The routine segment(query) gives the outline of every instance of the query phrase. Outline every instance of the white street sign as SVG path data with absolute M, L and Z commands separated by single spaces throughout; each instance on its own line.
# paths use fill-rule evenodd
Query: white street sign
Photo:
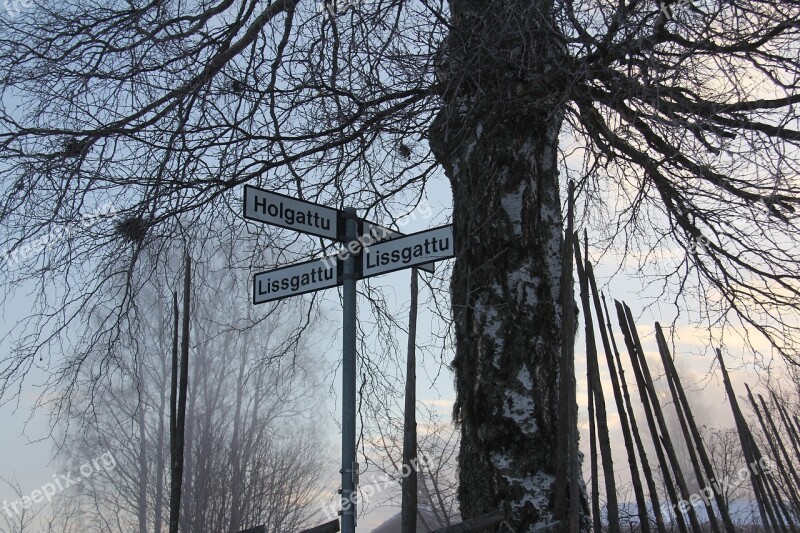
M 380 242 L 405 236 L 404 234 L 368 221 L 364 219 L 363 224 L 363 234 L 361 239 L 367 249 L 371 244 L 366 243 L 368 238 L 370 243 Z M 417 268 L 431 273 L 435 272 L 434 262 L 426 264 L 418 265 Z
M 341 215 L 339 210 L 325 206 L 300 200 L 251 186 L 245 184 L 244 195 L 244 217 L 248 219 L 266 223 L 335 240 L 340 240 L 339 223 Z
M 454 256 L 454 248 L 453 229 L 452 224 L 371 245 L 362 252 L 362 274 L 363 278 L 407 268 L 430 262 L 449 258 Z
M 340 285 L 340 263 L 335 257 L 331 258 L 324 258 L 255 274 L 253 282 L 253 303 L 258 304 L 315 291 Z

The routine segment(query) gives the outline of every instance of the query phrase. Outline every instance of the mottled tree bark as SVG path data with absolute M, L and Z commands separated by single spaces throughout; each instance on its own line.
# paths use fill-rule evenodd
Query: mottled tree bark
M 443 106 L 429 133 L 432 149 L 450 179 L 454 196 L 455 260 L 451 287 L 456 336 L 456 420 L 461 423 L 462 440 L 459 458 L 461 511 L 466 519 L 488 513 L 505 502 L 510 506 L 512 527 L 519 532 L 562 527 L 553 517 L 559 397 L 559 357 L 561 349 L 561 301 L 562 225 L 557 166 L 557 146 L 563 115 L 559 102 L 560 71 L 564 52 L 558 37 L 549 0 L 515 1 L 504 4 L 453 0 L 451 32 L 441 50 L 438 74 L 443 85 Z M 586 527 L 586 509 L 582 509 L 582 529 Z

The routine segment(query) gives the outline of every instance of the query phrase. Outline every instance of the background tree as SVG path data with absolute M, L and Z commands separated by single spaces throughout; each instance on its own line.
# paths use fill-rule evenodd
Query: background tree
M 18 481 L 0 478 L 1 481 L 12 490 L 17 499 L 13 502 L 3 501 L 4 505 L 0 517 L 0 533 L 25 533 L 32 530 L 31 526 L 34 522 L 38 513 L 36 509 L 23 508 L 22 503 L 22 499 L 24 495 Z
M 417 531 L 429 531 L 461 522 L 457 495 L 458 491 L 457 460 L 459 445 L 459 430 L 433 410 L 422 408 L 420 412 L 418 438 L 418 470 L 416 524 Z M 384 500 L 381 504 L 399 504 L 402 498 L 401 479 L 403 468 L 402 458 L 403 431 L 402 418 L 389 417 L 385 426 L 380 426 L 387 431 L 373 437 L 374 456 L 372 462 L 374 469 L 383 474 L 371 479 L 391 479 L 391 483 L 380 483 L 380 497 L 369 498 L 366 503 L 370 504 L 369 500 Z M 398 514 L 383 524 L 379 530 L 383 533 L 401 533 L 401 516 Z
M 456 416 L 461 425 L 460 500 L 469 517 L 508 503 L 517 531 L 553 526 L 554 455 L 557 423 L 560 334 L 561 177 L 577 178 L 584 222 L 607 230 L 602 245 L 616 245 L 648 265 L 666 295 L 699 308 L 701 319 L 724 329 L 739 326 L 766 336 L 780 355 L 793 360 L 797 347 L 798 275 L 796 210 L 798 202 L 798 0 L 699 0 L 693 4 L 583 0 L 457 0 L 412 3 L 376 0 L 356 9 L 329 9 L 301 1 L 131 2 L 124 4 L 41 0 L 28 15 L 0 18 L 0 76 L 3 92 L 0 126 L 2 246 L 9 250 L 8 288 L 31 279 L 58 292 L 40 291 L 34 313 L 15 330 L 16 347 L 3 366 L 0 393 L 13 395 L 38 357 L 61 357 L 60 343 L 69 327 L 80 328 L 75 308 L 99 308 L 106 316 L 84 338 L 113 354 L 118 326 L 129 312 L 135 291 L 124 275 L 146 248 L 159 255 L 168 240 L 203 218 L 218 222 L 215 243 L 235 239 L 242 231 L 238 187 L 246 181 L 330 205 L 360 205 L 363 214 L 389 223 L 399 210 L 415 203 L 440 169 L 452 184 L 457 257 L 451 287 L 455 332 Z M 43 246 L 39 240 L 104 200 L 118 206 L 120 221 L 100 224 Z M 73 382 L 85 351 L 67 355 L 66 372 L 54 372 L 54 381 Z
M 305 344 L 287 353 L 287 331 L 291 332 L 304 305 L 296 301 L 279 304 L 281 310 L 253 329 L 253 317 L 241 313 L 246 295 L 230 290 L 237 281 L 228 269 L 217 269 L 214 255 L 195 265 L 192 300 L 192 336 L 186 418 L 186 444 L 180 518 L 180 532 L 235 531 L 266 523 L 270 530 L 292 531 L 304 526 L 317 510 L 316 493 L 327 488 L 321 471 L 325 457 L 318 407 L 321 401 L 318 394 L 321 377 L 314 369 L 319 363 Z M 118 344 L 117 358 L 130 364 L 121 368 L 95 396 L 73 404 L 73 415 L 62 424 L 68 429 L 63 457 L 78 461 L 112 452 L 117 464 L 115 469 L 87 479 L 77 499 L 86 512 L 81 523 L 91 531 L 114 531 L 125 530 L 166 531 L 168 523 L 169 465 L 169 406 L 173 326 L 171 294 L 156 280 L 151 280 L 137 296 L 134 329 L 122 331 L 125 341 Z M 92 371 L 84 371 L 86 386 L 93 384 Z
M 739 525 L 751 524 L 757 521 L 757 510 L 752 508 L 752 487 L 746 482 L 739 479 L 738 472 L 746 464 L 737 431 L 733 428 L 710 428 L 706 427 L 703 436 L 716 472 L 718 476 L 719 488 L 728 508 L 732 510 L 732 519 Z M 734 509 L 739 512 L 733 513 Z

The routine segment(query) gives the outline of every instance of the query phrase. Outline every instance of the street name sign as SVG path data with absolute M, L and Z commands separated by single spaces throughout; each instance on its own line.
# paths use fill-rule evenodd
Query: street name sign
M 380 242 L 405 236 L 405 234 L 401 233 L 377 224 L 364 219 L 361 239 L 365 244 L 365 248 L 369 248 L 373 243 Z M 435 267 L 433 262 L 416 266 L 420 269 L 430 273 L 435 273 Z M 369 244 L 367 244 L 367 239 L 371 239 Z
M 342 240 L 342 214 L 338 209 L 300 200 L 245 184 L 244 193 L 244 217 L 251 220 L 258 221 L 286 228 L 335 240 Z
M 412 267 L 433 272 L 433 262 L 454 256 L 453 225 L 448 225 L 413 234 L 407 235 L 359 218 L 355 208 L 340 210 L 300 200 L 245 184 L 244 193 L 244 218 L 278 226 L 346 243 L 335 255 L 254 274 L 253 283 L 253 304 L 260 304 L 342 285 L 343 322 L 342 329 L 343 354 L 342 365 L 342 482 L 340 493 L 352 503 L 348 506 L 341 505 L 341 525 L 343 533 L 355 533 L 356 521 L 356 504 L 353 498 L 357 493 L 356 431 L 357 363 L 356 349 L 357 341 L 357 279 L 364 278 Z
M 341 262 L 327 257 L 255 274 L 253 281 L 253 304 L 259 304 L 341 285 Z
M 449 258 L 454 256 L 453 225 L 448 225 L 371 245 L 362 252 L 361 257 L 362 268 L 360 277 L 365 278 L 431 262 Z

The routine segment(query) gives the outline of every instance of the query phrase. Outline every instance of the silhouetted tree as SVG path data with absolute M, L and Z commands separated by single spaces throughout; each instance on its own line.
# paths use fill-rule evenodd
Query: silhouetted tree
M 798 330 L 798 165 L 798 0 L 699 0 L 692 2 L 565 0 L 451 0 L 335 2 L 246 1 L 109 3 L 45 0 L 0 19 L 0 149 L 2 188 L 0 245 L 8 250 L 5 281 L 12 288 L 29 279 L 58 291 L 58 301 L 42 289 L 32 314 L 18 325 L 15 348 L 0 370 L 0 393 L 11 395 L 38 356 L 49 357 L 68 327 L 80 327 L 76 307 L 103 309 L 105 317 L 86 339 L 114 350 L 116 329 L 130 311 L 135 290 L 118 258 L 136 264 L 145 248 L 162 254 L 170 240 L 205 218 L 219 224 L 213 242 L 237 239 L 245 226 L 239 218 L 240 185 L 252 183 L 331 205 L 351 204 L 384 223 L 420 198 L 431 179 L 444 173 L 452 185 L 456 252 L 451 289 L 455 333 L 456 417 L 462 428 L 460 502 L 467 516 L 479 516 L 508 502 L 517 532 L 552 526 L 555 461 L 561 331 L 562 177 L 575 178 L 585 221 L 607 230 L 608 239 L 653 268 L 671 297 L 699 303 L 702 318 L 724 326 L 742 324 L 765 335 L 783 357 L 794 358 Z M 119 210 L 117 223 L 100 223 L 43 245 L 38 239 L 75 220 L 98 202 L 112 202 Z M 69 354 L 61 380 L 70 383 L 85 352 Z M 126 295 L 109 304 L 109 293 Z

